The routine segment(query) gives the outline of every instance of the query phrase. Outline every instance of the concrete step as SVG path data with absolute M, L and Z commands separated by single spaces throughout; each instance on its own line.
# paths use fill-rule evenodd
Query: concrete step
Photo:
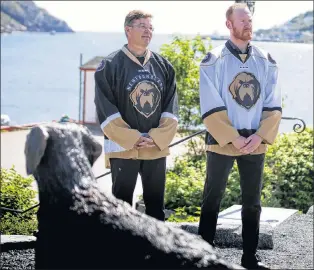
M 35 236 L 21 235 L 1 235 L 1 252 L 5 252 L 9 250 L 15 250 L 28 249 L 35 248 L 36 241 L 36 237 Z
M 234 205 L 219 213 L 215 238 L 215 242 L 218 247 L 233 247 L 242 248 L 242 228 L 241 213 L 242 205 Z M 281 208 L 266 207 L 262 207 L 262 210 L 260 220 L 260 230 L 258 248 L 261 249 L 273 249 L 274 245 L 273 240 L 273 233 L 275 228 L 284 221 L 298 212 L 298 210 Z M 175 226 L 194 234 L 198 234 L 198 223 L 170 223 Z M 136 209 L 141 212 L 145 213 L 145 205 L 141 202 L 136 203 Z M 165 213 L 167 219 L 174 211 L 170 210 L 166 210 Z

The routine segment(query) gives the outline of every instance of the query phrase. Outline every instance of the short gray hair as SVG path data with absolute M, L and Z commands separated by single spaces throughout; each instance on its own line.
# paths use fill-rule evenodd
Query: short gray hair
M 124 27 L 127 26 L 131 25 L 133 21 L 138 19 L 145 18 L 151 18 L 153 17 L 152 14 L 145 12 L 141 10 L 132 10 L 127 14 L 125 18 Z

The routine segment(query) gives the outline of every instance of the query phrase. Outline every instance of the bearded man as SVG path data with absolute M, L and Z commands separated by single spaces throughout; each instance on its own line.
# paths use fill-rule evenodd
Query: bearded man
M 281 97 L 281 91 L 277 85 L 278 69 L 276 62 L 266 51 L 250 43 L 252 36 L 252 15 L 246 4 L 239 3 L 231 5 L 226 13 L 226 25 L 230 32 L 230 38 L 225 44 L 214 49 L 206 55 L 200 66 L 200 105 L 203 122 L 207 129 L 206 139 L 207 160 L 206 179 L 204 189 L 199 229 L 199 234 L 213 246 L 220 204 L 224 193 L 229 175 L 235 160 L 237 161 L 240 177 L 242 208 L 241 212 L 242 224 L 243 254 L 241 260 L 242 266 L 249 269 L 268 269 L 260 261 L 256 253 L 258 244 L 261 207 L 260 199 L 261 195 L 265 153 L 268 145 L 273 143 L 278 132 L 282 112 Z

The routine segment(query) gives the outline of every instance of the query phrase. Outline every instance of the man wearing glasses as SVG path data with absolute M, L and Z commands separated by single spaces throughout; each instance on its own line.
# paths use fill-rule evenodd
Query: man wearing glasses
M 106 167 L 111 168 L 113 185 L 112 192 L 114 196 L 127 202 L 132 205 L 133 194 L 139 172 L 141 174 L 143 189 L 143 197 L 146 208 L 146 214 L 164 221 L 164 195 L 166 172 L 166 158 L 169 154 L 168 146 L 176 133 L 178 122 L 178 102 L 174 69 L 168 61 L 158 54 L 149 50 L 148 46 L 151 40 L 154 29 L 152 25 L 152 15 L 139 10 L 135 10 L 128 13 L 125 19 L 124 28 L 128 43 L 119 50 L 112 53 L 103 59 L 95 73 L 95 101 L 96 109 L 101 128 L 104 133 L 105 141 L 104 146 L 106 163 Z

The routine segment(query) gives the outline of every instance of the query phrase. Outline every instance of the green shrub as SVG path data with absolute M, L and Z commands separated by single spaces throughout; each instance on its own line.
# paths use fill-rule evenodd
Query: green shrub
M 32 219 L 25 219 L 21 216 L 12 215 L 11 213 L 8 213 L 1 217 L 1 224 L 0 226 L 1 234 L 6 235 L 33 235 L 33 234 L 37 229 L 37 220 L 35 215 Z
M 204 181 L 204 169 L 205 162 L 199 162 L 200 167 L 197 167 L 197 164 L 191 162 L 186 160 L 186 158 L 182 158 L 175 161 L 175 165 L 176 164 L 175 168 L 167 173 L 166 189 L 165 196 L 165 207 L 169 209 L 175 209 L 181 207 L 199 206 L 201 203 Z
M 175 214 L 170 215 L 170 216 L 167 220 L 167 221 L 172 222 L 198 222 L 201 210 L 201 207 L 196 207 L 192 206 L 190 207 L 180 207 L 175 209 Z
M 288 208 L 297 209 L 301 211 L 306 212 L 313 203 L 314 197 L 313 193 L 314 189 L 313 146 L 313 129 L 308 128 L 300 134 L 294 133 L 282 134 L 278 136 L 274 145 L 270 146 L 266 155 L 262 196 L 261 195 L 262 206 Z M 201 151 L 200 143 L 194 143 L 194 149 L 187 154 L 175 160 L 175 167 L 167 171 L 167 177 L 165 199 L 165 204 L 166 208 L 183 210 L 189 215 L 198 215 L 190 209 L 201 206 L 206 170 L 206 159 L 204 151 Z M 225 193 L 221 203 L 221 210 L 225 209 L 235 204 L 241 204 L 241 196 L 239 176 L 236 161 L 229 176 Z
M 269 169 L 268 175 L 266 175 L 265 184 L 266 186 L 270 186 L 268 191 L 269 195 L 265 194 L 266 205 L 276 206 L 280 205 L 280 207 L 297 209 L 306 212 L 311 205 L 313 205 L 314 197 L 314 174 L 313 151 L 313 129 L 307 128 L 305 131 L 299 134 L 297 133 L 281 134 L 277 139 L 275 144 L 270 148 L 266 155 L 266 165 Z M 277 199 L 273 202 L 273 197 Z
M 31 187 L 32 182 L 34 181 L 34 177 L 23 177 L 15 171 L 14 166 L 8 170 L 1 167 L 1 175 L 0 179 L 1 189 L 0 205 L 8 208 L 20 210 L 25 210 L 36 204 L 35 197 L 36 193 Z M 8 212 L 3 211 L 1 218 L 1 222 L 0 227 L 1 234 L 19 234 L 32 235 L 37 228 L 36 209 L 33 209 L 23 214 Z
M 160 49 L 160 54 L 168 60 L 173 66 L 176 74 L 176 78 L 178 93 L 178 98 L 180 106 L 179 114 L 180 116 L 180 123 L 179 121 L 180 128 L 184 128 L 186 129 L 192 126 L 197 126 L 201 124 L 199 95 L 199 64 L 206 54 L 212 47 L 210 39 L 205 40 L 204 41 L 200 35 L 197 35 L 192 39 L 181 36 L 176 36 L 171 43 L 162 45 Z

